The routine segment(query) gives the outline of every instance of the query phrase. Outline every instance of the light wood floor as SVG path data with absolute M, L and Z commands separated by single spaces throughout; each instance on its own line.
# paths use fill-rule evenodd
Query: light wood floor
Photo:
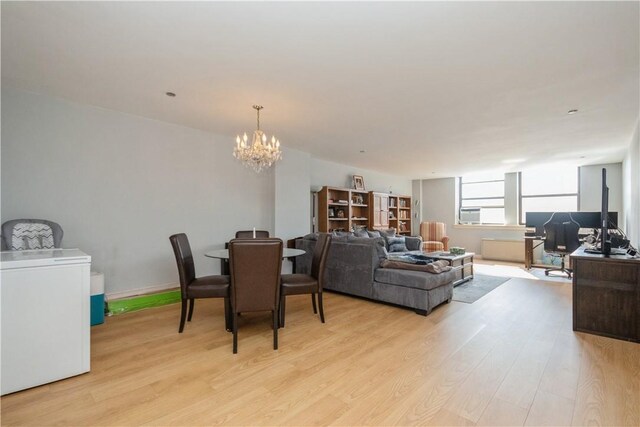
M 2 397 L 2 425 L 327 425 L 640 425 L 640 345 L 571 331 L 571 284 L 519 278 L 509 281 L 474 304 L 451 302 L 424 318 L 408 310 L 334 294 L 326 293 L 326 325 L 312 314 L 308 296 L 288 299 L 287 327 L 280 332 L 280 350 L 272 351 L 269 316 L 263 315 L 243 316 L 239 338 L 239 354 L 231 354 L 231 335 L 223 330 L 222 301 L 197 301 L 194 320 L 178 335 L 178 304 L 110 318 L 101 326 L 92 328 L 92 373 Z

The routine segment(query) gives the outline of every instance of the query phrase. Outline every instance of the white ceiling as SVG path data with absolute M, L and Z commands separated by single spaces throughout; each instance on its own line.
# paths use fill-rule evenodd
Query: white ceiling
M 639 115 L 640 35 L 639 2 L 355 3 L 119 3 L 60 3 L 2 2 L 2 84 L 227 135 L 230 151 L 236 133 L 255 128 L 254 103 L 263 104 L 262 126 L 268 133 L 275 132 L 285 146 L 309 152 L 316 157 L 413 178 L 452 175 L 498 167 L 507 169 L 547 161 L 569 161 L 587 164 L 621 160 Z M 178 93 L 174 99 L 164 95 L 166 90 Z M 580 110 L 576 115 L 566 115 L 572 107 Z

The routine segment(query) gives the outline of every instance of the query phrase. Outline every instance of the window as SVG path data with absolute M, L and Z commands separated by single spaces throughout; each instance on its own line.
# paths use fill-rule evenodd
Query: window
M 461 177 L 459 183 L 460 188 L 459 195 L 459 216 L 461 224 L 468 222 L 486 224 L 504 224 L 505 220 L 504 197 L 505 192 L 504 183 L 504 173 L 488 173 Z
M 519 180 L 520 184 L 520 223 L 524 225 L 526 212 L 578 211 L 578 203 L 579 172 L 577 167 L 553 165 L 542 168 L 533 169 L 520 172 Z

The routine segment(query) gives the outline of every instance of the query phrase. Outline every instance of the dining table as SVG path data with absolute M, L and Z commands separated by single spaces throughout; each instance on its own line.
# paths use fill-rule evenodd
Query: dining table
M 217 249 L 205 252 L 204 256 L 211 258 L 216 258 L 221 260 L 221 273 L 227 275 L 229 274 L 229 249 Z M 305 251 L 301 249 L 291 248 L 283 248 L 283 253 L 282 258 L 285 259 L 290 258 L 294 264 L 294 271 L 295 269 L 295 257 L 305 254 Z
M 225 259 L 229 259 L 229 249 L 218 249 L 205 252 L 204 256 L 211 258 Z M 283 248 L 282 259 L 286 258 L 295 257 L 302 255 L 306 252 L 302 249 L 290 248 Z

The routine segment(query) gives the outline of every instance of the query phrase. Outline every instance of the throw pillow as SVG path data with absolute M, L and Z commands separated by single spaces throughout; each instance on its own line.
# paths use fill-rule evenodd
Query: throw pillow
M 412 251 L 416 251 L 421 250 L 422 246 L 422 237 L 420 236 L 406 236 L 406 245 L 408 250 Z
M 396 236 L 396 229 L 392 228 L 391 229 L 385 230 L 379 230 L 379 232 L 383 238 L 384 237 L 387 238 Z
M 397 237 L 390 237 L 386 238 L 389 249 L 389 252 L 406 252 L 407 250 L 406 244 L 404 236 L 399 236 Z
M 355 237 L 368 238 L 370 237 L 368 233 L 365 229 L 356 229 L 354 232 Z
M 381 237 L 381 235 L 379 231 L 371 230 L 367 230 L 367 233 L 369 237 L 373 238 L 377 237 Z
M 390 252 L 389 243 L 389 238 L 397 237 L 396 236 L 396 230 L 393 228 L 386 230 L 378 230 L 381 236 L 384 240 L 387 248 Z

